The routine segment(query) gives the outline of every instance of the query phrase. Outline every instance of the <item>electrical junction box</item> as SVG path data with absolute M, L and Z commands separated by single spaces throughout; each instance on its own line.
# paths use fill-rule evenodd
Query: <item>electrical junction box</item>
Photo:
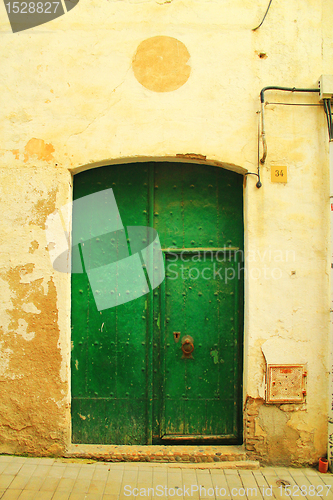
M 320 100 L 327 99 L 333 99 L 333 75 L 321 75 L 320 79 L 319 79 L 318 83 L 320 90 Z
M 286 364 L 284 365 L 267 365 L 266 382 L 266 403 L 302 403 L 305 401 L 306 391 L 306 387 L 305 387 L 307 371 L 305 365 L 301 364 L 292 365 Z

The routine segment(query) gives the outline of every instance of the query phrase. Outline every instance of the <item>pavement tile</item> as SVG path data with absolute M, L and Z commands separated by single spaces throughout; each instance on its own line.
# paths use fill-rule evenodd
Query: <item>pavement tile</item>
M 93 469 L 89 469 L 82 467 L 81 468 L 77 477 L 78 479 L 82 479 L 91 480 L 94 474 L 95 470 Z
M 14 459 L 14 457 L 10 455 L 0 455 L 0 462 L 4 462 L 8 463 Z
M 22 463 L 10 462 L 7 466 L 2 473 L 2 474 L 15 475 L 16 475 L 21 468 L 23 464 Z
M 241 477 L 241 475 L 243 476 L 247 475 L 252 476 L 252 470 L 250 469 L 239 469 L 238 472 Z
M 333 493 L 331 488 L 328 488 L 320 474 L 317 474 L 312 476 L 308 476 L 309 480 L 311 484 L 308 489 L 307 496 L 308 498 L 320 494 L 326 499 L 324 500 L 333 500 Z M 302 483 L 302 479 L 298 479 L 298 478 L 302 476 L 296 476 L 298 480 L 298 484 Z M 292 472 L 290 473 L 294 475 L 294 471 L 290 471 Z M 309 488 L 312 486 L 313 486 L 313 488 Z M 304 478 L 306 476 L 304 475 L 303 475 Z
M 33 476 L 42 477 L 46 477 L 48 474 L 51 468 L 51 465 L 37 465 L 36 469 L 35 470 L 32 475 Z
M 138 475 L 137 486 L 139 487 L 147 485 L 152 486 L 153 475 L 153 471 L 151 470 L 139 470 Z
M 209 484 L 206 476 L 201 474 L 198 470 L 193 469 L 194 475 L 192 477 L 187 474 L 183 479 L 183 485 L 189 489 L 190 496 L 194 499 L 203 498 L 208 498 L 208 490 L 213 487 L 214 491 L 214 495 L 209 498 L 216 498 L 216 492 L 215 487 L 217 486 L 216 481 L 216 476 L 212 477 L 209 473 Z M 223 476 L 224 484 L 226 485 L 225 475 Z M 207 469 L 203 472 L 209 472 Z
M 28 457 L 26 461 L 29 465 L 36 465 L 40 464 L 43 459 L 39 457 Z
M 18 498 L 18 500 L 34 500 L 35 498 L 36 493 L 37 492 L 33 491 L 24 490 L 20 495 Z
M 14 489 L 23 490 L 27 484 L 29 480 L 29 477 L 25 476 L 16 476 L 9 486 L 7 487 L 10 489 Z
M 318 475 L 318 471 L 314 469 L 310 468 L 302 468 L 301 470 L 303 471 L 306 476 L 314 476 Z
M 117 480 L 121 481 L 124 473 L 123 469 L 112 469 L 108 471 L 108 473 L 107 482 L 111 480 L 113 481 L 117 481 Z
M 304 474 L 304 470 L 306 469 L 302 468 L 291 468 L 293 469 L 289 469 L 289 473 L 294 477 L 299 475 L 303 476 Z
M 25 487 L 25 490 L 36 491 L 38 491 L 43 483 L 44 481 L 44 477 L 42 477 L 32 476 L 29 480 Z
M 72 492 L 69 498 L 69 500 L 85 500 L 86 498 L 85 494 L 83 497 L 82 493 Z
M 40 492 L 36 492 L 34 499 L 35 500 L 51 500 L 53 495 L 53 492 L 49 491 L 38 491 Z
M 230 471 L 235 473 L 233 474 L 227 474 L 226 472 L 226 480 L 229 488 L 230 494 L 232 499 L 235 500 L 239 499 L 243 497 L 242 492 L 243 494 L 243 485 L 240 476 L 238 475 L 238 471 Z
M 142 468 L 144 469 L 142 469 L 138 471 L 137 485 L 138 490 L 144 491 L 147 492 L 147 496 L 144 498 L 152 498 L 152 494 L 151 492 L 153 489 L 153 473 L 152 469 Z M 149 495 L 148 494 L 148 489 L 151 488 Z
M 288 473 L 288 468 L 286 467 L 275 466 L 273 467 L 268 467 L 263 468 L 263 472 L 266 471 L 273 471 L 278 475 L 280 475 L 284 473 Z
M 53 465 L 55 463 L 55 459 L 51 458 L 44 458 L 44 457 L 40 459 L 41 461 L 40 463 L 44 465 Z
M 183 484 L 182 474 L 182 470 L 180 469 L 170 469 L 168 470 L 167 479 L 167 483 L 160 483 L 163 487 L 167 486 L 170 496 L 174 496 L 178 499 L 182 499 L 184 498 L 183 494 L 182 496 L 178 494 L 176 490 L 182 488 Z M 172 492 L 175 491 L 175 493 Z
M 125 486 L 129 486 L 131 490 L 136 487 L 137 481 L 138 471 L 136 470 L 131 470 L 133 471 L 128 470 L 124 470 L 123 472 L 123 476 L 120 490 L 119 499 L 124 500 L 125 500 L 130 497 L 127 496 L 129 495 L 125 495 Z
M 318 476 L 322 478 L 324 480 L 325 484 L 329 484 L 332 485 L 332 491 L 333 489 L 333 476 L 332 474 L 328 474 L 318 473 Z
M 0 474 L 4 471 L 8 464 L 8 462 L 0 462 Z
M 0 478 L 0 490 L 8 488 L 12 481 L 14 480 L 15 476 L 13 475 L 1 475 Z
M 296 483 L 291 485 L 291 495 L 292 499 L 297 496 L 299 495 L 306 500 L 313 500 L 313 498 L 310 487 L 312 484 L 312 478 L 305 475 L 303 477 L 299 476 Z M 286 478 L 288 481 L 288 478 L 286 474 Z
M 252 471 L 239 471 L 239 475 L 243 485 L 246 494 L 246 498 L 250 500 L 251 498 L 255 498 L 258 500 L 262 500 L 263 497 L 259 488 L 252 473 L 250 474 L 247 473 Z
M 28 462 L 24 464 L 23 465 L 19 471 L 18 474 L 24 476 L 31 476 L 36 469 L 37 468 L 37 464 L 31 464 Z
M 271 500 L 272 500 L 272 495 L 270 491 L 268 483 L 266 479 L 262 474 L 261 471 L 255 470 L 257 471 L 253 471 L 253 475 L 255 479 L 258 486 L 259 491 L 260 489 L 260 493 L 264 499 Z M 280 500 L 285 497 L 284 496 L 279 499 Z
M 96 464 L 95 462 L 93 463 L 83 463 L 81 464 L 81 468 L 89 470 L 95 470 L 96 468 Z
M 50 491 L 54 492 L 56 489 L 59 483 L 59 479 L 58 478 L 48 477 L 46 478 L 45 478 L 40 488 L 40 490 L 45 491 Z
M 67 478 L 76 479 L 81 469 L 82 468 L 78 467 L 66 466 L 65 470 L 64 471 L 63 478 Z
M 90 484 L 88 492 L 90 494 L 94 493 L 103 494 L 105 489 L 106 481 L 95 480 L 93 479 Z
M 61 478 L 58 484 L 56 492 L 64 491 L 68 491 L 71 492 L 73 488 L 75 483 L 75 479 L 71 478 Z
M 82 493 L 86 493 L 88 492 L 91 480 L 89 479 L 79 479 L 75 482 L 72 493 L 80 493 L 82 497 Z
M 105 487 L 104 494 L 110 494 L 119 496 L 121 488 L 122 480 L 122 471 L 121 474 L 117 473 L 117 476 L 111 477 L 109 476 Z
M 106 481 L 108 476 L 108 469 L 98 469 L 96 468 L 93 474 L 92 479 L 93 480 L 95 480 Z
M 103 494 L 93 493 L 87 493 L 84 498 L 84 500 L 102 500 L 103 498 Z
M 49 474 L 48 472 L 48 477 L 58 478 L 58 479 L 62 478 L 65 470 L 65 467 L 60 467 L 57 465 L 53 465 L 50 469 Z
M 7 490 L 2 497 L 2 500 L 17 500 L 22 492 L 22 490 Z
M 266 477 L 271 477 L 271 476 L 275 477 L 279 475 L 277 474 L 281 474 L 281 469 L 279 473 L 277 473 L 275 469 L 266 467 L 264 468 L 262 468 L 261 471 L 262 475 Z M 285 472 L 283 469 L 282 473 Z
M 134 471 L 132 470 L 138 471 L 139 469 L 139 465 L 136 463 L 125 463 L 124 467 L 123 468 L 124 470 L 129 471 Z
M 70 491 L 56 491 L 53 497 L 52 496 L 52 500 L 68 500 L 71 493 Z
M 211 475 L 215 474 L 222 475 L 220 474 L 224 475 L 224 469 L 220 469 L 216 468 L 217 469 L 210 469 L 210 471 Z

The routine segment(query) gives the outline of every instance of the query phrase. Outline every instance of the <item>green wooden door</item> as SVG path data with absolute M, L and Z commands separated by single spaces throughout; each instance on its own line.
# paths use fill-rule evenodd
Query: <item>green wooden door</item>
M 124 226 L 152 226 L 158 231 L 165 263 L 166 278 L 158 288 L 130 302 L 98 312 L 86 273 L 72 275 L 72 437 L 76 443 L 129 444 L 195 442 L 241 442 L 241 390 L 243 302 L 241 251 L 243 247 L 242 179 L 240 175 L 218 168 L 192 164 L 162 163 L 146 163 L 104 167 L 78 174 L 74 179 L 74 199 L 112 187 Z M 77 223 L 73 215 L 73 227 Z M 73 260 L 78 257 L 73 251 Z

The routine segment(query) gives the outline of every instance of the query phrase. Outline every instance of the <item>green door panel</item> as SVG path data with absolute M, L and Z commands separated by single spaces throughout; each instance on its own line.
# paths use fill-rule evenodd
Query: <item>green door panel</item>
M 126 247 L 126 226 L 151 226 L 158 231 L 165 262 L 166 278 L 159 287 L 132 301 L 101 311 L 97 310 L 87 273 L 72 274 L 72 355 L 71 359 L 72 381 L 72 441 L 76 443 L 119 444 L 140 444 L 178 442 L 241 442 L 241 397 L 243 298 L 242 258 L 243 238 L 242 176 L 220 168 L 194 164 L 157 163 L 137 163 L 103 167 L 83 172 L 74 176 L 74 200 L 109 188 L 113 190 L 125 232 L 123 241 Z M 72 269 L 80 268 L 82 257 L 98 265 L 103 279 L 103 266 L 109 263 L 110 255 L 121 256 L 121 243 L 111 243 L 112 234 L 80 243 L 80 251 L 72 254 Z M 182 357 L 182 338 L 187 335 L 193 336 L 194 350 L 191 358 Z M 79 230 L 80 222 L 73 211 L 73 227 Z M 173 332 L 181 332 L 177 343 Z M 88 217 L 86 224 L 94 226 Z
M 220 168 L 191 164 L 170 164 L 159 165 L 155 167 L 154 226 L 158 232 L 163 247 L 189 248 L 193 247 L 206 248 L 226 247 L 230 246 L 243 248 L 242 176 Z
M 147 416 L 146 369 L 146 334 L 146 297 L 143 296 L 119 306 L 101 311 L 97 310 L 86 274 L 72 274 L 72 416 L 73 442 L 129 444 L 139 444 L 146 441 Z M 124 226 L 148 225 L 148 168 L 138 169 L 136 165 L 128 165 L 125 172 L 124 166 L 106 167 L 84 172 L 75 177 L 74 186 L 74 200 L 101 190 L 112 188 Z M 96 252 L 100 251 L 96 243 Z M 103 277 L 103 267 L 100 273 Z
M 160 437 L 164 439 L 174 439 L 178 436 L 183 439 L 203 437 L 222 440 L 238 438 L 239 385 L 238 361 L 239 355 L 238 337 L 239 305 L 236 280 L 231 278 L 237 271 L 237 251 L 219 251 L 215 252 L 194 252 L 170 253 L 166 254 L 166 268 L 165 299 L 165 325 L 163 339 L 161 344 L 162 376 L 164 398 L 162 404 Z M 189 335 L 193 338 L 194 350 L 190 358 L 185 358 L 181 349 L 182 337 Z M 179 340 L 174 338 L 174 332 L 180 333 Z

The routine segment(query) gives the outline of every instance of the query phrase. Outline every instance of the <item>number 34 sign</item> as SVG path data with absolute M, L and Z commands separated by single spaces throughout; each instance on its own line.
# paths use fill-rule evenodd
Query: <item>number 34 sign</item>
M 287 167 L 285 166 L 271 166 L 271 181 L 274 182 L 287 183 Z
M 29 29 L 48 22 L 67 13 L 78 4 L 79 0 L 64 0 L 64 8 L 61 0 L 53 1 L 40 0 L 26 1 L 4 0 L 7 13 L 13 33 Z

